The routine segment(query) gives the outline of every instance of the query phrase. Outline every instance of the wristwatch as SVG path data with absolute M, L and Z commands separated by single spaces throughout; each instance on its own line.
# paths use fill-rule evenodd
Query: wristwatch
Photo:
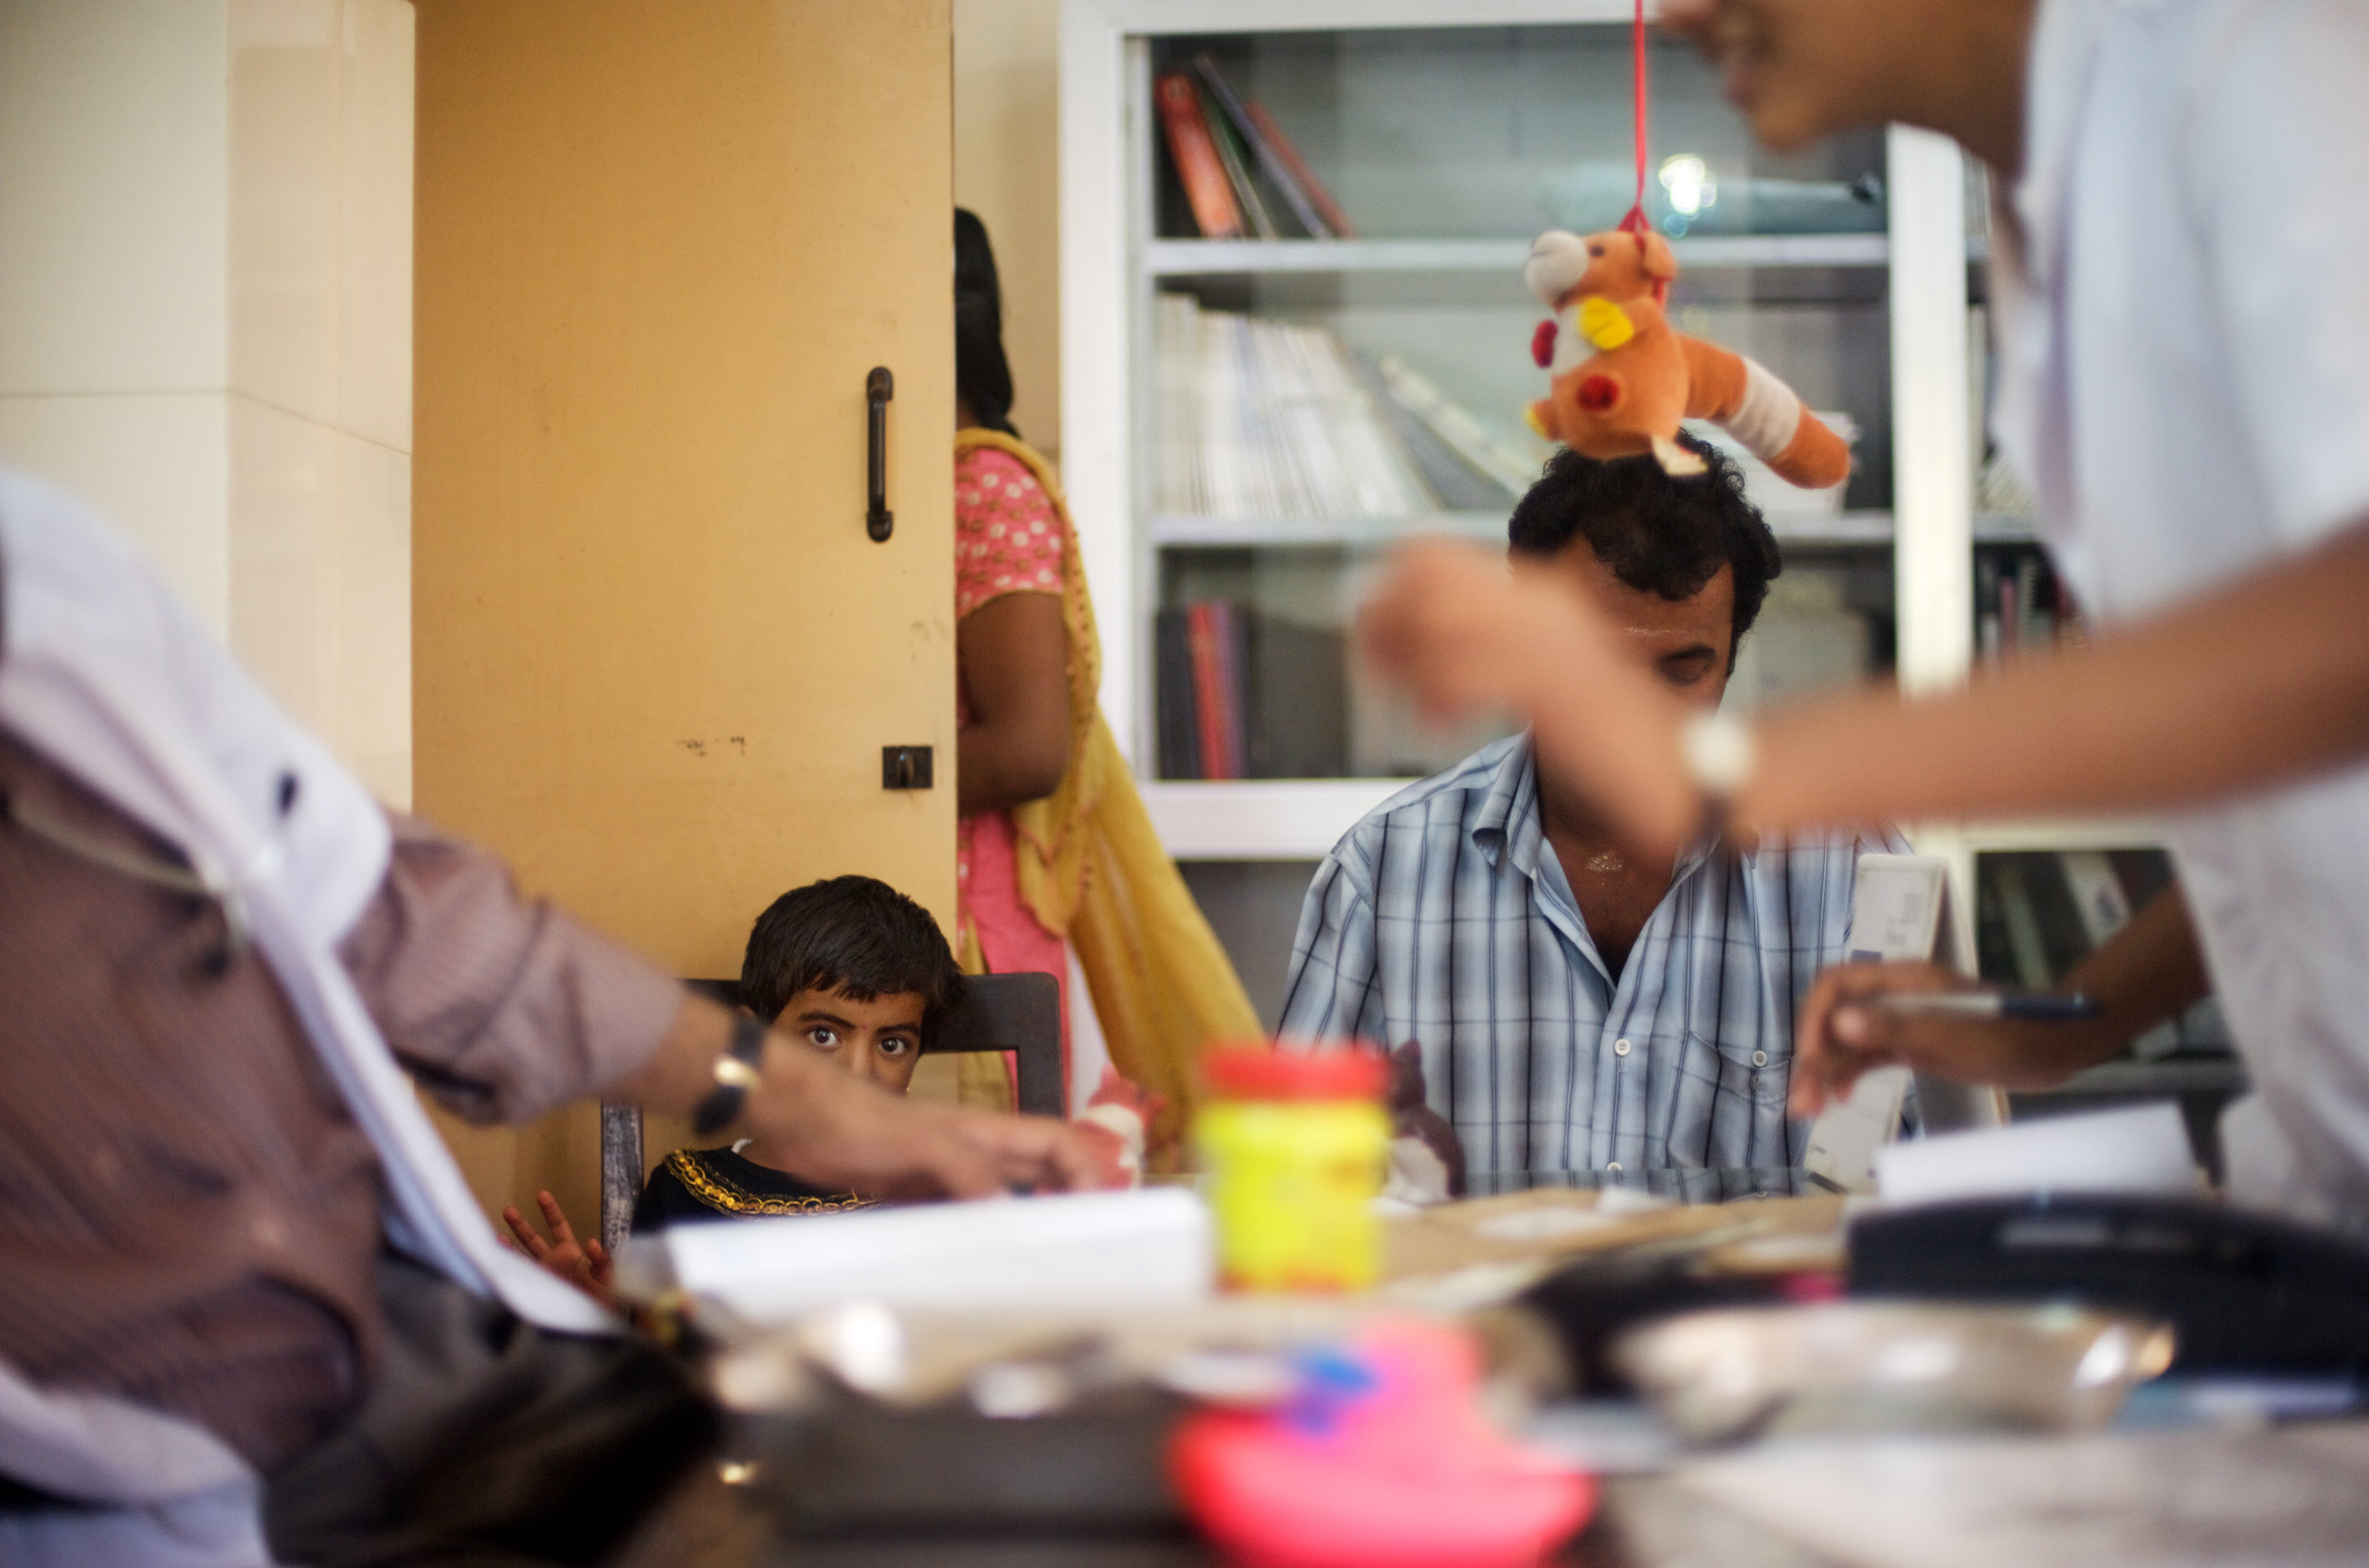
M 740 1114 L 749 1090 L 761 1081 L 759 1067 L 766 1044 L 767 1025 L 748 1013 L 737 1013 L 734 1018 L 731 1042 L 714 1062 L 714 1076 L 716 1087 L 694 1108 L 692 1123 L 695 1135 L 705 1139 L 732 1123 Z
M 1744 720 L 1722 711 L 1714 710 L 1691 715 L 1680 730 L 1679 742 L 1683 765 L 1690 779 L 1703 795 L 1705 829 L 1713 836 L 1725 830 L 1729 807 L 1737 794 L 1750 782 L 1757 765 L 1757 744 L 1751 729 Z

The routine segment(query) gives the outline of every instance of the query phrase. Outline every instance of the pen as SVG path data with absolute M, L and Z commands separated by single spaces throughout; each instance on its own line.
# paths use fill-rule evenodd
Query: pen
M 2061 995 L 2016 992 L 1979 991 L 1949 993 L 1890 993 L 1873 999 L 1874 1004 L 1886 1011 L 1903 1014 L 1935 1014 L 1981 1018 L 2003 1018 L 2043 1022 L 2074 1022 L 2100 1018 L 2105 1010 L 2100 1000 L 2083 994 Z

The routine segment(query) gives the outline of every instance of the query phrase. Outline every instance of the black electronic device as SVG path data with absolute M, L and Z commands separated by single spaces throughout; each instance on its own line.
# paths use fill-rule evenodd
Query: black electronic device
M 2334 1233 L 2201 1200 L 2157 1197 L 2043 1194 L 2012 1199 L 1952 1201 L 1874 1213 L 1854 1221 L 1849 1232 L 1849 1288 L 1854 1296 L 2070 1302 L 2144 1313 L 2174 1325 L 2178 1341 L 2176 1370 L 2188 1373 L 2369 1374 L 2369 1247 Z
M 1519 1297 L 1517 1305 L 1538 1314 L 1561 1344 L 1575 1393 L 1594 1397 L 1631 1392 L 1631 1385 L 1611 1356 L 1613 1343 L 1625 1329 L 1663 1317 L 1719 1307 L 1769 1306 L 1786 1299 L 1784 1283 L 1780 1277 L 1760 1275 L 1706 1275 L 1694 1254 L 1619 1253 L 1576 1260 L 1545 1278 Z

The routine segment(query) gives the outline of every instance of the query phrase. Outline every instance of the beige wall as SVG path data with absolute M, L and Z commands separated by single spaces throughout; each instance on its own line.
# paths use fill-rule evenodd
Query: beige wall
M 685 977 L 735 976 L 751 919 L 785 889 L 841 872 L 881 876 L 950 921 L 954 892 L 951 192 L 949 0 L 420 0 L 418 41 L 415 627 L 417 787 L 425 811 L 505 855 L 522 880 Z M 597 1182 L 597 1123 L 586 1106 L 506 1134 L 452 1135 L 481 1200 L 527 1203 L 544 1186 L 588 1224 Z M 864 530 L 866 372 L 892 369 L 885 464 L 894 536 L 876 544 Z M 941 760 L 934 790 L 884 790 L 880 748 L 927 743 Z M 662 1155 L 681 1134 L 652 1128 L 645 1149 Z
M 0 0 L 0 459 L 84 496 L 133 536 L 301 722 L 321 732 L 385 799 L 409 800 L 408 512 L 411 15 L 407 0 Z
M 956 201 L 980 214 L 995 245 L 1004 296 L 1004 336 L 1017 387 L 1013 422 L 1031 442 L 1051 455 L 1059 449 L 1058 204 L 1058 35 L 1059 0 L 955 0 L 954 189 Z

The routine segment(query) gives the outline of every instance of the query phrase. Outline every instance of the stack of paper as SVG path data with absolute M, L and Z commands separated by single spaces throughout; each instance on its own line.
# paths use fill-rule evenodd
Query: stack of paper
M 1198 1196 L 1183 1189 L 1163 1189 L 924 1205 L 775 1219 L 682 1225 L 629 1243 L 620 1257 L 620 1287 L 635 1296 L 653 1296 L 670 1286 L 746 1325 L 779 1324 L 846 1302 L 964 1312 L 1174 1306 L 1204 1300 L 1213 1290 L 1214 1267 L 1207 1211 Z
M 1265 519 L 1400 519 L 1456 510 L 1508 509 L 1532 470 L 1520 457 L 1497 453 L 1471 417 L 1393 357 L 1366 365 L 1333 333 L 1323 328 L 1201 308 L 1191 295 L 1164 294 L 1155 311 L 1156 506 L 1165 514 Z

